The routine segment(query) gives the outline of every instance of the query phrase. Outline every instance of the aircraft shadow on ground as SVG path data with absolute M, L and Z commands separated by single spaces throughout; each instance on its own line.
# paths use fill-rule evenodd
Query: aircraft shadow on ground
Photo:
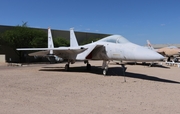
M 51 69 L 52 68 L 53 69 L 57 68 L 55 69 L 63 68 L 65 67 L 41 67 L 44 68 L 48 68 L 46 69 L 50 68 Z
M 102 75 L 103 77 L 101 66 L 92 66 L 90 71 L 86 70 L 86 67 L 80 66 L 82 67 L 70 67 L 69 71 L 66 71 L 64 68 L 60 67 L 43 67 L 43 69 L 38 70 L 41 71 L 45 71 L 60 72 L 73 72 L 82 73 L 87 72 L 95 74 Z M 162 82 L 169 83 L 173 83 L 180 84 L 180 82 L 166 79 L 155 77 L 157 76 L 152 76 L 144 74 L 136 73 L 129 72 L 125 72 L 125 77 L 134 78 L 146 80 L 153 81 Z M 124 77 L 122 68 L 120 67 L 110 67 L 108 70 L 108 72 L 106 76 L 119 76 Z
M 152 64 L 154 65 L 150 66 L 150 64 L 138 64 L 136 65 L 141 65 L 149 67 L 152 67 L 165 68 L 170 69 L 170 67 L 157 64 Z
M 136 63 L 136 64 L 132 62 L 126 63 L 128 65 L 136 65 L 143 66 L 152 67 L 165 68 L 170 69 L 170 67 L 158 64 L 154 64 L 152 65 L 149 63 Z M 113 64 L 119 65 L 120 65 L 122 64 L 116 63 Z M 112 64 L 114 63 L 110 63 Z

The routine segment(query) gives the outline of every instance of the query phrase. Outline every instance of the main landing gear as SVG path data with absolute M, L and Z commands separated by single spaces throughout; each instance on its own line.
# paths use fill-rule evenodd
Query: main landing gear
M 88 71 L 91 70 L 91 66 L 88 61 L 84 61 L 84 62 L 86 65 L 87 63 L 86 68 Z M 65 70 L 68 71 L 69 71 L 70 66 L 69 68 L 70 64 L 70 62 L 69 60 L 68 62 L 65 66 Z M 72 62 L 71 62 L 72 65 L 74 63 Z
M 89 64 L 89 60 L 88 62 L 87 60 L 83 62 L 88 65 L 86 65 L 86 68 L 88 71 L 91 70 L 91 65 Z
M 68 60 L 68 62 L 65 66 L 65 70 L 68 71 L 69 71 L 70 62 L 72 64 L 76 63 L 75 62 L 74 60 Z
M 69 63 L 65 65 L 65 70 L 68 71 L 69 71 Z

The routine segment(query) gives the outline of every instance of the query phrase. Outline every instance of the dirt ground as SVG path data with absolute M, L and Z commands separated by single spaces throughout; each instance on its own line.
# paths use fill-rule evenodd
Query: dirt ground
M 109 71 L 107 76 L 103 76 L 101 66 L 103 61 L 90 61 L 92 68 L 90 72 L 86 72 L 85 64 L 81 62 L 77 62 L 77 63 L 70 66 L 70 72 L 65 72 L 64 67 L 65 63 L 55 64 L 33 64 L 21 66 L 8 66 L 5 64 L 0 64 L 0 114 L 180 114 L 180 68 L 176 67 L 159 66 L 151 67 L 144 66 L 140 65 L 126 65 L 127 68 L 126 73 L 126 77 L 122 76 L 122 69 L 120 65 L 112 64 L 112 62 L 109 66 Z M 127 80 L 124 83 L 124 77 Z

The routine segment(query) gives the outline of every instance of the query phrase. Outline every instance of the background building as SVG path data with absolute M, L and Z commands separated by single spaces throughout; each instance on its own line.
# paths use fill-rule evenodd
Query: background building
M 0 45 L 0 62 L 8 61 L 12 61 L 16 62 L 16 61 L 18 62 L 19 61 L 19 57 L 17 55 L 10 47 L 2 45 Z M 111 34 L 104 34 L 96 33 L 80 32 L 75 31 L 75 34 L 77 38 L 77 40 L 79 44 L 81 43 L 85 40 L 92 39 L 103 38 L 110 35 Z M 53 38 L 55 38 L 59 37 L 64 38 L 68 40 L 70 39 L 70 32 L 65 30 L 59 30 L 51 29 L 52 34 Z M 0 25 L 0 34 L 6 31 L 7 30 L 13 29 L 16 26 L 10 26 Z M 158 48 L 166 47 L 167 46 L 172 46 L 169 44 L 152 44 L 153 47 L 157 49 Z M 45 31 L 48 35 L 48 28 L 31 28 L 34 29 L 39 29 Z M 180 44 L 172 44 L 172 45 L 180 48 Z
M 2 57 L 5 57 L 5 61 L 15 61 L 13 62 L 19 61 L 19 59 L 17 55 L 10 47 L 2 45 L 0 45 L 0 54 L 1 56 L 0 61 L 4 61 Z M 110 35 L 111 34 L 106 34 L 94 33 L 80 32 L 76 32 L 75 30 L 75 34 L 77 38 L 78 43 L 80 43 L 84 41 L 85 39 L 89 39 L 89 38 L 93 39 L 94 37 L 94 39 L 98 38 L 102 38 Z M 53 38 L 55 38 L 59 37 L 64 38 L 68 40 L 70 39 L 70 32 L 65 30 L 59 30 L 51 29 L 52 34 Z M 16 26 L 10 26 L 0 25 L 0 34 L 6 31 L 7 30 L 13 29 Z M 48 35 L 48 28 L 32 28 L 35 29 L 39 29 L 45 31 Z

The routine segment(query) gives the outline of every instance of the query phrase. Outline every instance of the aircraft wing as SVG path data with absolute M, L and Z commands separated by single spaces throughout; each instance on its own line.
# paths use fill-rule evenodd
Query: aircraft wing
M 30 56 L 35 56 L 46 57 L 48 55 L 52 55 L 48 53 L 50 53 L 50 50 L 46 50 L 48 51 L 42 51 L 34 52 L 27 54 Z
M 19 50 L 32 50 L 43 51 L 47 50 L 45 51 L 53 50 L 53 53 L 59 57 L 64 59 L 77 60 L 84 60 L 88 59 L 97 60 L 102 60 L 102 59 L 104 60 L 109 59 L 107 55 L 106 50 L 104 45 L 103 45 L 92 44 L 88 45 L 81 47 L 82 46 L 74 47 L 67 47 L 51 48 L 26 48 L 16 49 Z
M 84 48 L 79 46 L 77 47 L 66 47 L 52 48 L 18 48 L 17 50 L 21 51 L 24 50 L 33 50 L 42 51 L 46 51 L 53 50 L 54 54 L 64 59 L 75 59 L 77 55 L 78 54 L 83 52 L 88 49 L 86 48 Z

